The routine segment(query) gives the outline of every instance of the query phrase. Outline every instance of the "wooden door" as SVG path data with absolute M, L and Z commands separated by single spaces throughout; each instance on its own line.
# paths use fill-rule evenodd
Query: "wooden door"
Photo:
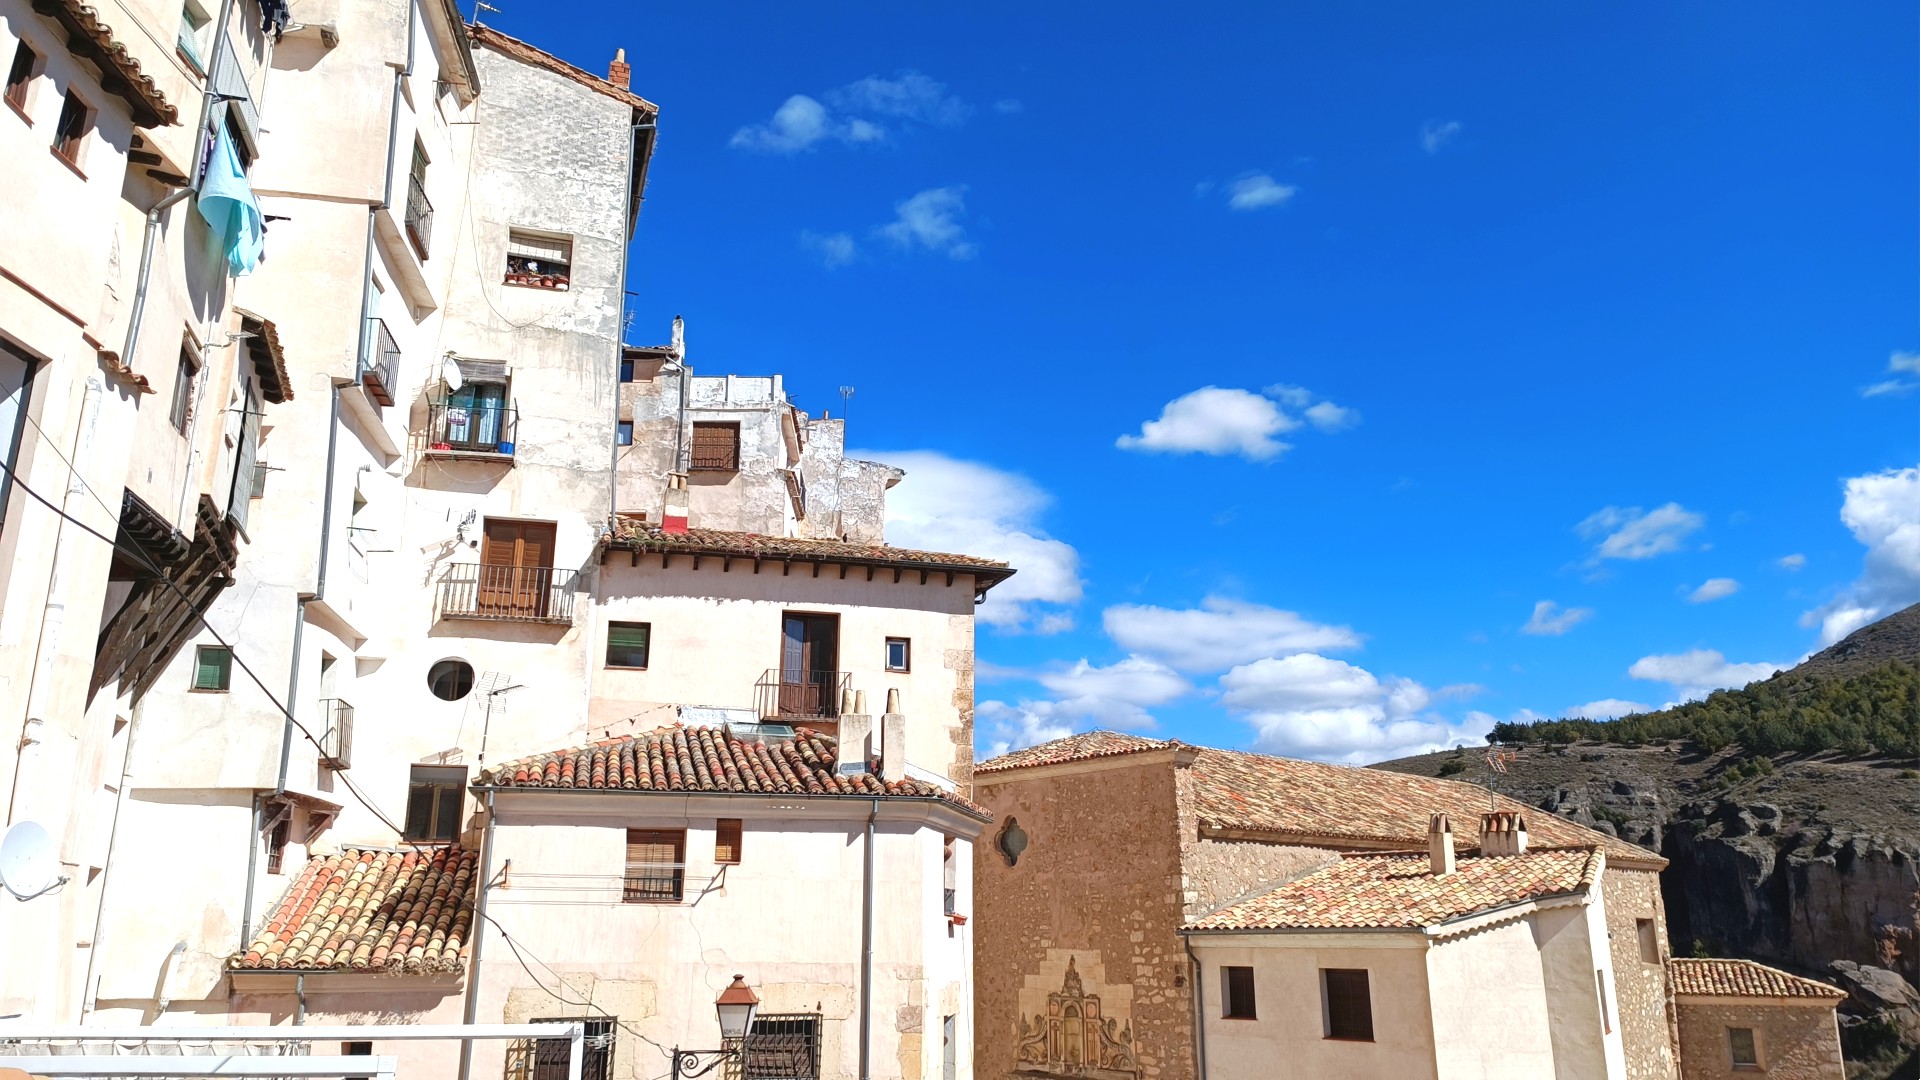
M 781 715 L 804 717 L 832 717 L 838 715 L 839 702 L 832 699 L 837 689 L 837 615 L 805 615 L 788 613 L 783 620 L 780 705 Z
M 477 593 L 478 606 L 483 612 L 503 616 L 544 617 L 549 607 L 556 528 L 554 523 L 490 519 L 486 521 Z

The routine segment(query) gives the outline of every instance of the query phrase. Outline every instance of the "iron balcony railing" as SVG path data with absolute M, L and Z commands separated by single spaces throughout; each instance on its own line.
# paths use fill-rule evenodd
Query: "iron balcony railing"
M 756 704 L 761 718 L 814 719 L 838 719 L 843 696 L 850 690 L 851 673 L 835 671 L 784 671 L 780 669 L 769 669 L 756 684 Z
M 571 624 L 576 570 L 553 568 L 457 564 L 447 569 L 439 581 L 439 605 L 441 617 L 450 618 Z
M 412 174 L 409 179 L 409 187 L 405 212 L 405 226 L 420 258 L 428 259 L 430 235 L 433 217 L 433 209 L 425 194 L 421 177 Z
M 517 424 L 517 409 L 512 403 L 434 404 L 429 406 L 429 420 L 427 432 L 427 452 L 484 454 L 510 458 L 514 455 Z
M 686 863 L 669 862 L 629 864 L 623 877 L 622 900 L 627 903 L 668 903 L 682 901 L 684 894 Z
M 350 769 L 355 711 L 353 705 L 341 698 L 324 698 L 319 700 L 323 730 L 320 740 L 320 764 L 334 770 Z
M 375 317 L 370 319 L 368 348 L 362 373 L 362 382 L 369 396 L 381 406 L 394 405 L 394 394 L 397 390 L 397 378 L 401 349 L 382 320 Z

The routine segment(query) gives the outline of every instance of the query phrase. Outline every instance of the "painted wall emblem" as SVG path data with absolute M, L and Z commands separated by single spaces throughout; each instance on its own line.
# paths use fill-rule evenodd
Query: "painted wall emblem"
M 1130 1018 L 1131 987 L 1122 987 L 1117 1008 L 1103 1003 L 1103 994 L 1088 991 L 1074 955 L 1068 952 L 1059 990 L 1046 993 L 1043 1008 L 1028 1009 L 1034 976 L 1026 979 L 1029 988 L 1022 991 L 1022 1014 L 1016 1046 L 1016 1067 L 1021 1074 L 1056 1077 L 1083 1077 L 1092 1080 L 1137 1080 L 1140 1073 L 1134 1050 Z M 1096 961 L 1090 966 L 1097 988 L 1102 970 Z M 1051 955 L 1066 951 L 1050 950 Z

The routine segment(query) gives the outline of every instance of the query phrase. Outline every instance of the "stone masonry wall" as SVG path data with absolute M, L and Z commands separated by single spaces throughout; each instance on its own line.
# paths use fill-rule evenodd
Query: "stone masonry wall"
M 1606 866 L 1601 884 L 1628 1080 L 1675 1080 L 1677 1074 L 1665 960 L 1671 953 L 1657 871 Z M 1640 955 L 1638 923 L 1642 919 L 1654 920 L 1658 950 L 1656 963 L 1645 962 Z
M 1833 1006 L 1735 1002 L 1725 999 L 1681 1000 L 1677 1005 L 1681 1071 L 1686 1080 L 1742 1080 L 1761 1074 L 1773 1080 L 1844 1080 L 1845 1075 Z M 1727 1030 L 1733 1027 L 1755 1029 L 1763 1070 L 1733 1068 Z
M 1002 1080 L 1014 1074 L 1023 1028 L 1030 1034 L 1050 995 L 1075 991 L 1100 997 L 1101 1014 L 1134 1050 L 1133 1075 L 1156 1080 L 1190 1080 L 1194 1075 L 1188 959 L 1178 933 L 1182 908 L 1173 770 L 1163 756 L 1149 763 L 1052 774 L 977 777 L 973 797 L 996 815 L 990 833 L 975 848 L 976 957 L 975 1078 Z M 995 842 L 1000 833 L 1016 824 L 1028 841 L 1016 865 L 1009 865 Z M 1047 1066 L 1028 1063 L 1022 1073 L 1048 1075 Z
M 1183 896 L 1186 919 L 1198 918 L 1251 893 L 1264 890 L 1335 862 L 1340 856 L 1325 849 L 1248 842 L 1199 839 L 1194 832 L 1181 831 L 1185 877 Z

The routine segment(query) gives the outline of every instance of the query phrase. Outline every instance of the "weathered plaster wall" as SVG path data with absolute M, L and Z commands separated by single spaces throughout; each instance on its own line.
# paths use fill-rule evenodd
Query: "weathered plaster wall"
M 974 855 L 978 918 L 975 1056 L 978 1076 L 997 1080 L 1015 1074 L 1017 1049 L 1035 1029 L 1034 994 L 1063 992 L 1067 959 L 1071 959 L 1087 993 L 1097 993 L 1119 1029 L 1129 1030 L 1140 1077 L 1193 1077 L 1189 963 L 1176 929 L 1181 923 L 1182 889 L 1172 768 L 1164 757 L 1150 763 L 1071 767 L 975 776 L 974 799 L 995 813 L 995 824 Z M 1015 820 L 1028 839 L 1027 849 L 1011 867 L 991 841 Z
M 1426 958 L 1437 1074 L 1443 1080 L 1528 1080 L 1556 1075 L 1545 981 L 1532 919 L 1518 919 L 1435 942 Z
M 1845 1080 L 1835 1011 L 1830 1004 L 1799 1005 L 1742 999 L 1680 997 L 1676 1000 L 1681 1074 L 1688 1080 L 1736 1080 L 1761 1074 L 1776 1080 Z M 1733 1067 L 1728 1029 L 1735 1027 L 1754 1028 L 1760 1054 L 1761 1070 Z

